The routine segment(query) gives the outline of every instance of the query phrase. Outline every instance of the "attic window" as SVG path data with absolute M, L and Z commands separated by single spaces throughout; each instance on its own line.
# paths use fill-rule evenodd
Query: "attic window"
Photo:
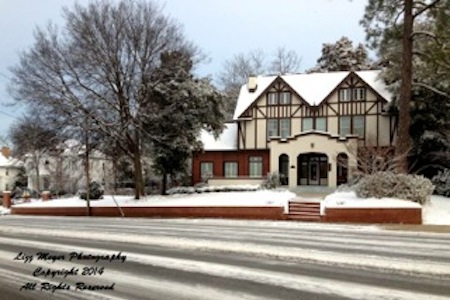
M 273 92 L 269 93 L 268 92 L 267 98 L 268 96 L 268 105 L 277 105 L 278 103 L 278 97 L 277 93 Z

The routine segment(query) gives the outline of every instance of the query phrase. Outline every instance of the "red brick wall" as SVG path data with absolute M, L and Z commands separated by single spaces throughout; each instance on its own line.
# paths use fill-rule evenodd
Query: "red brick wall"
M 213 170 L 214 176 L 220 177 L 224 177 L 224 161 L 231 161 L 238 162 L 238 176 L 249 176 L 249 156 L 263 156 L 263 176 L 270 172 L 269 150 L 241 150 L 239 151 L 213 151 L 197 152 L 193 154 L 192 169 L 192 183 L 195 184 L 202 181 L 200 169 L 200 162 L 213 162 Z
M 286 219 L 283 207 L 122 207 L 125 217 L 158 217 L 181 218 L 220 218 L 243 219 L 281 220 Z M 58 216 L 86 216 L 86 208 L 78 207 L 13 207 L 10 213 L 18 215 L 35 215 Z M 120 213 L 117 207 L 91 207 L 91 215 L 105 217 L 119 217 Z
M 422 210 L 419 208 L 390 208 L 382 209 L 372 208 L 368 209 L 348 208 L 327 208 L 325 212 L 325 222 L 332 222 L 355 223 L 388 223 L 411 224 L 422 224 Z

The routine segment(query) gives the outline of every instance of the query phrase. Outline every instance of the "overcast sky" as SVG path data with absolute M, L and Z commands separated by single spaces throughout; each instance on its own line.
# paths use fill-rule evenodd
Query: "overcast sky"
M 365 34 L 359 22 L 363 14 L 366 1 L 362 0 L 197 0 L 166 0 L 164 11 L 184 25 L 186 36 L 197 44 L 210 58 L 210 62 L 199 67 L 197 72 L 203 76 L 216 77 L 221 70 L 224 62 L 238 53 L 246 53 L 253 49 L 260 49 L 269 55 L 281 46 L 294 50 L 302 57 L 301 69 L 305 70 L 315 65 L 316 59 L 320 56 L 322 44 L 336 41 L 343 36 L 347 36 L 356 44 L 364 41 Z M 8 68 L 18 63 L 18 52 L 26 49 L 33 44 L 33 32 L 36 26 L 43 27 L 50 21 L 60 25 L 65 25 L 60 11 L 63 6 L 72 6 L 75 0 L 0 0 L 0 137 L 5 137 L 10 124 L 23 113 L 23 108 L 7 106 L 12 100 L 7 91 L 8 79 L 10 75 Z M 86 4 L 90 0 L 77 0 L 81 4 Z

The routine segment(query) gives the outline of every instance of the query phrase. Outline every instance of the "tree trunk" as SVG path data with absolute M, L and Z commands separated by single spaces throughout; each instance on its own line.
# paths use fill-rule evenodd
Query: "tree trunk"
M 89 150 L 90 152 L 89 145 L 89 132 L 87 128 L 85 131 L 85 166 L 86 186 L 86 215 L 89 216 L 91 215 L 90 202 L 90 171 Z
M 162 181 L 161 195 L 166 195 L 167 185 L 167 174 L 165 172 L 161 175 L 163 176 Z
M 407 155 L 410 149 L 410 137 L 409 133 L 410 121 L 410 104 L 412 84 L 412 50 L 413 42 L 412 38 L 413 26 L 413 16 L 412 12 L 413 0 L 405 0 L 404 22 L 402 46 L 403 46 L 402 69 L 402 77 L 399 104 L 399 124 L 397 146 L 396 145 L 397 154 L 401 159 L 398 172 L 408 173 L 408 157 Z
M 36 185 L 36 189 L 39 194 L 40 190 L 40 160 L 36 154 L 35 154 L 34 158 L 34 162 L 36 175 L 36 179 L 35 181 Z
M 134 169 L 135 189 L 135 200 L 140 199 L 140 197 L 144 194 L 143 191 L 144 189 L 142 171 L 141 157 L 140 148 L 140 138 L 138 130 L 136 128 L 135 136 L 135 140 L 133 152 Z

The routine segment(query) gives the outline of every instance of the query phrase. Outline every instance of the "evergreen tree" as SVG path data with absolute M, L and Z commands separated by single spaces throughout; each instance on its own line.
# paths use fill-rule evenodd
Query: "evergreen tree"
M 357 47 L 353 47 L 353 42 L 345 36 L 334 43 L 324 43 L 322 47 L 322 55 L 317 61 L 317 65 L 311 69 L 307 70 L 308 73 L 317 72 L 346 71 L 354 70 L 355 71 L 372 69 L 372 64 L 368 56 L 367 50 L 363 44 L 359 43 Z
M 153 81 L 158 83 L 154 86 L 151 96 L 153 105 L 151 109 L 153 116 L 144 126 L 149 135 L 159 134 L 159 138 L 152 141 L 151 150 L 155 170 L 163 176 L 163 182 L 162 193 L 165 194 L 168 176 L 173 177 L 180 173 L 186 172 L 188 167 L 187 162 L 193 150 L 201 148 L 198 138 L 201 129 L 211 130 L 217 134 L 222 130 L 224 121 L 223 96 L 205 79 L 195 79 L 191 73 L 192 69 L 192 61 L 187 53 L 174 51 L 161 54 L 161 65 L 154 73 Z M 162 131 L 165 135 L 160 135 Z
M 442 79 L 447 82 L 442 87 L 448 86 L 449 75 L 448 46 L 448 38 L 449 0 L 434 0 L 426 1 L 406 0 L 402 1 L 390 0 L 370 0 L 366 7 L 364 18 L 360 21 L 366 30 L 368 40 L 372 48 L 377 49 L 386 69 L 384 73 L 385 80 L 390 83 L 394 93 L 398 95 L 397 102 L 399 115 L 398 136 L 396 150 L 400 157 L 403 157 L 399 171 L 408 172 L 407 154 L 411 151 L 411 141 L 410 130 L 411 120 L 410 109 L 413 96 L 421 93 L 413 92 L 414 87 L 421 87 L 447 98 L 449 93 L 438 87 L 439 77 L 439 71 L 428 68 L 437 63 L 445 73 Z M 432 52 L 419 50 L 423 46 Z M 435 55 L 433 52 L 433 45 L 437 46 Z

